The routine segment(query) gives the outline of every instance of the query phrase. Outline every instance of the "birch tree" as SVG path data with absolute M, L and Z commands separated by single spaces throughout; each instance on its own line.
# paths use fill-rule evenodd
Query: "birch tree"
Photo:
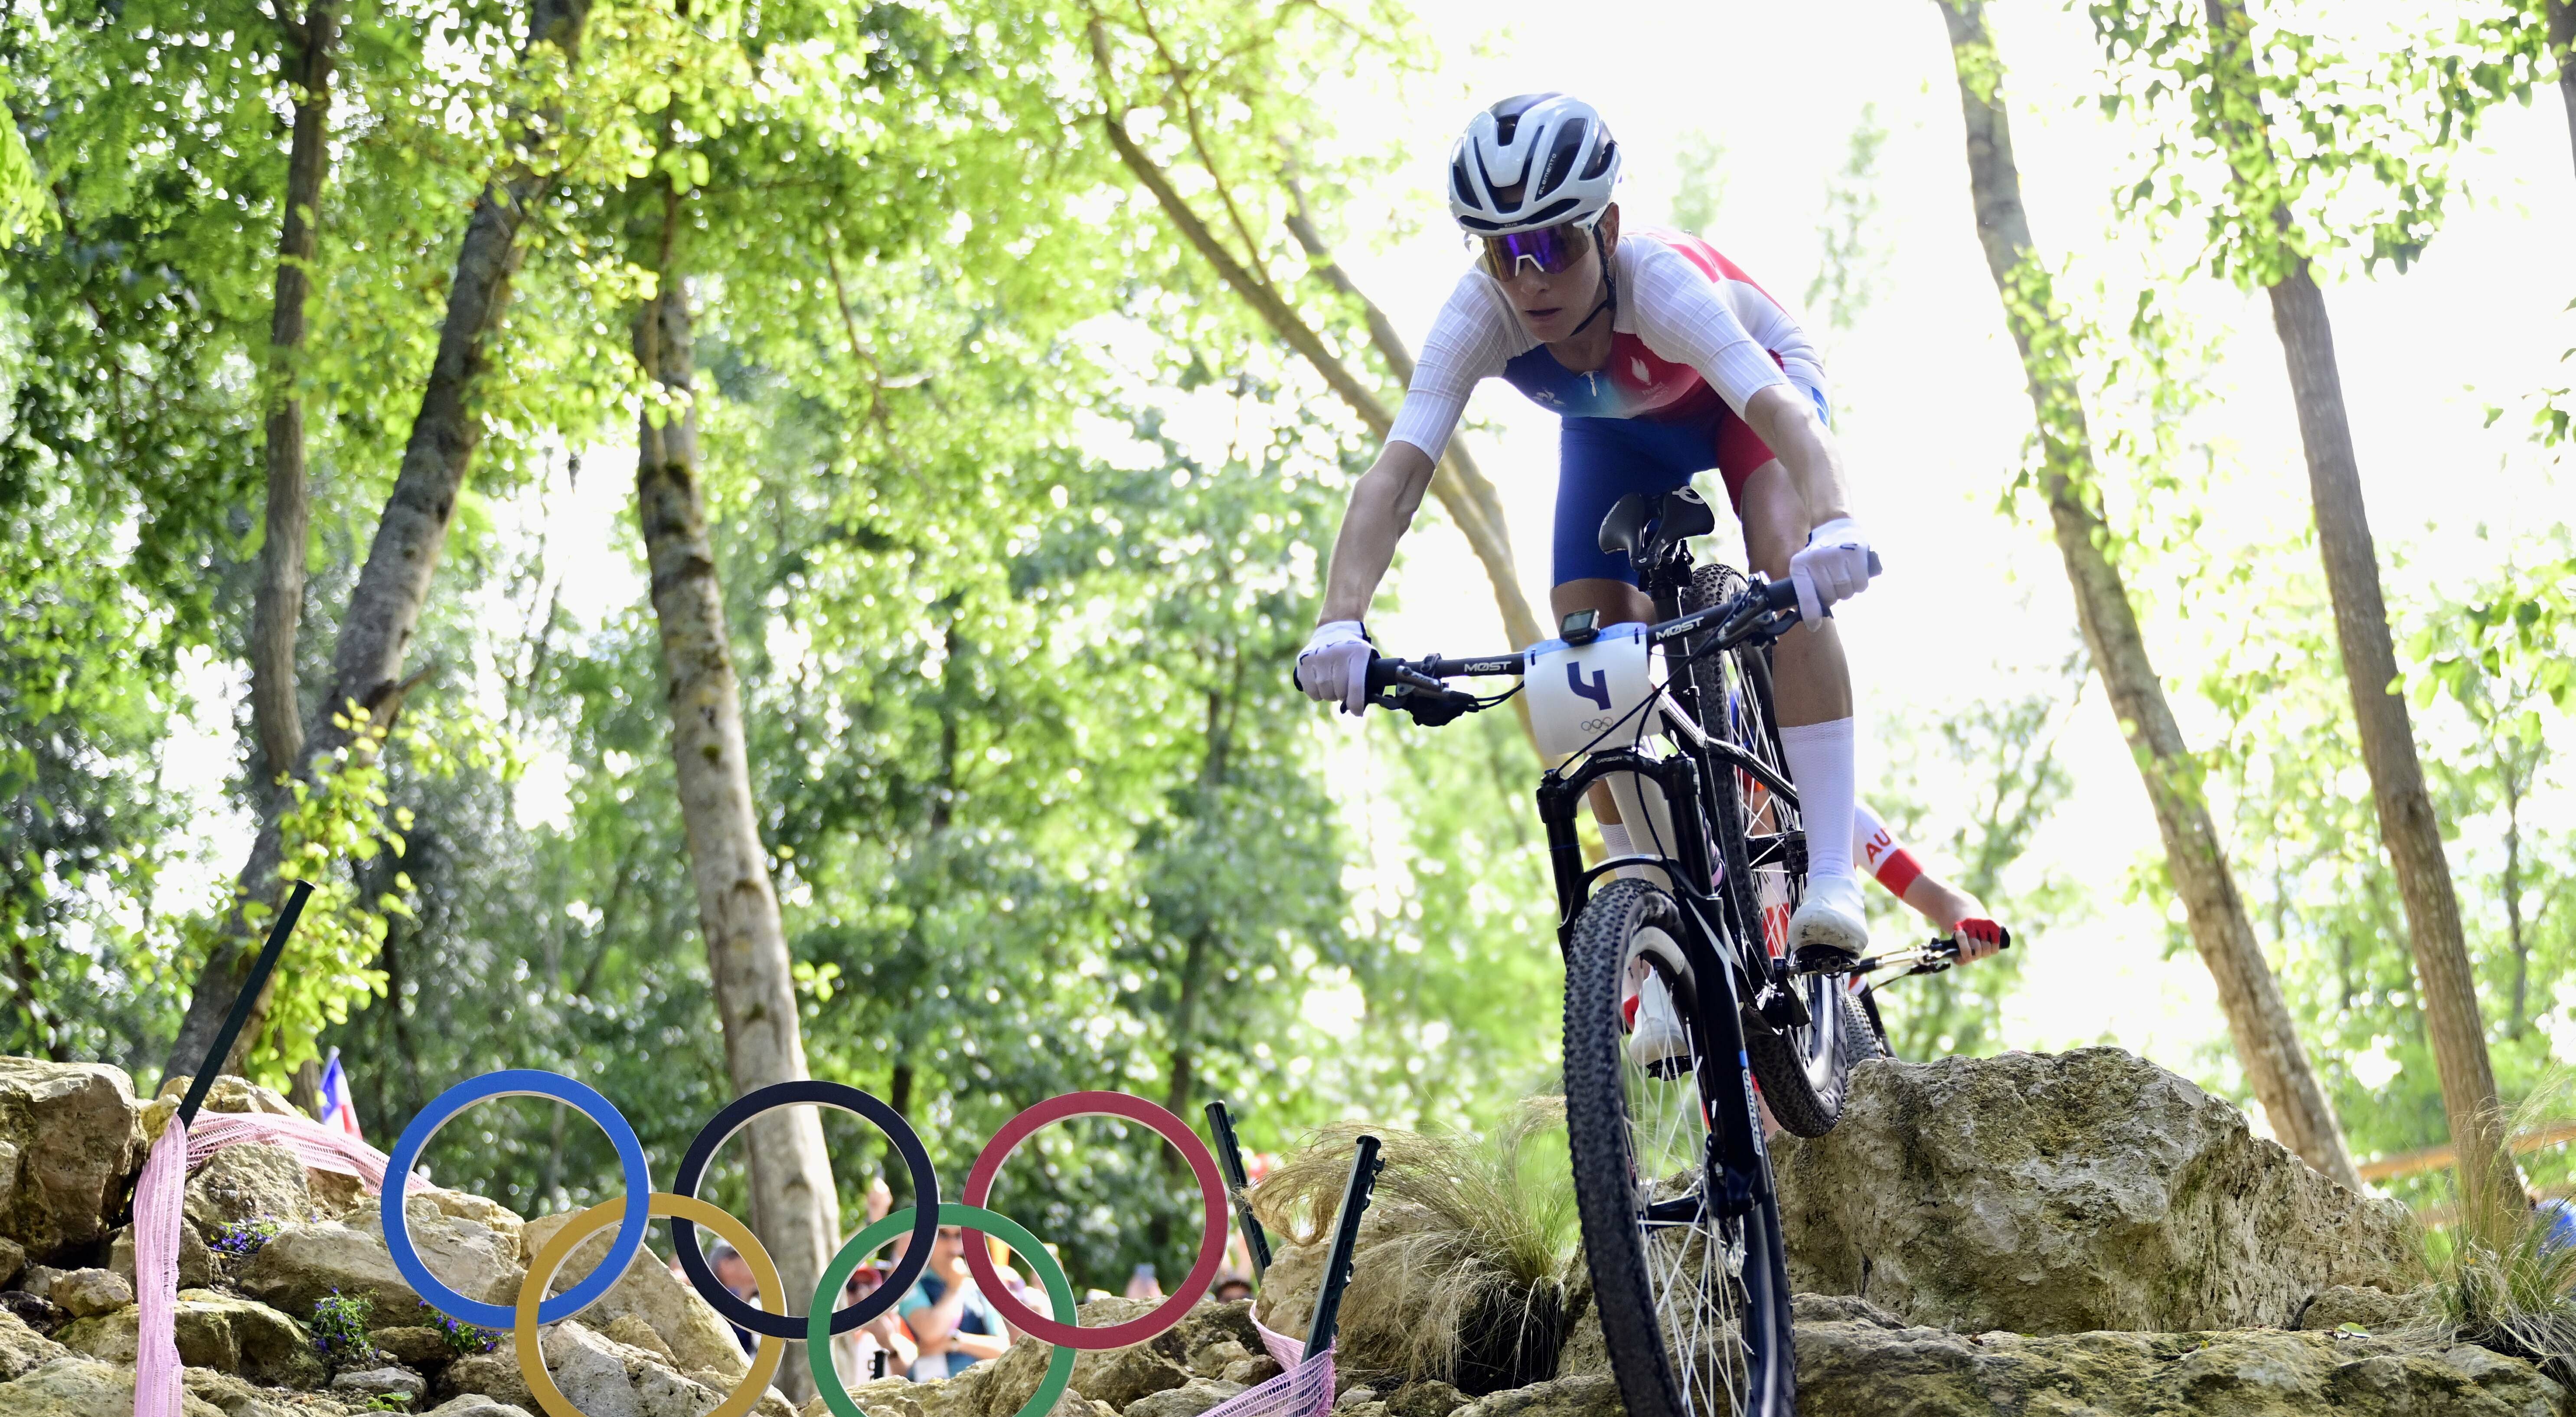
M 2157 166 L 2125 199 L 2206 214 L 2209 270 L 2266 294 L 2288 369 L 2338 643 L 2381 836 L 2403 899 L 2415 968 L 2466 1198 L 2479 1217 L 2510 1217 L 2524 1207 L 2519 1177 L 2503 1145 L 2503 1118 L 2451 874 L 2404 698 L 2317 261 L 2347 249 L 2403 267 L 2431 240 L 2447 191 L 2446 151 L 2468 136 L 2490 91 L 2479 74 L 2422 63 L 2401 38 L 2367 64 L 2347 62 L 2326 39 L 2255 18 L 2239 0 L 2132 7 L 2097 2 L 2091 15 L 2121 82 L 2114 109 L 2135 86 L 2142 111 L 2178 101 L 2188 107 L 2187 131 L 2160 148 Z M 2200 191 L 2197 167 L 2208 167 L 2215 190 Z
M 2202 765 L 2184 739 L 2149 654 L 2115 551 L 2121 542 L 2104 509 L 2095 450 L 2072 360 L 2068 322 L 2028 225 L 2003 89 L 2004 68 L 1986 23 L 1982 0 L 1937 0 L 1948 29 L 1965 126 L 1970 185 L 1979 237 L 2023 366 L 2039 439 L 2037 476 L 2093 666 L 2104 684 L 2156 816 L 2166 864 L 2197 949 L 2214 979 L 2246 1077 L 2279 1139 L 2319 1171 L 2357 1190 L 2361 1187 L 2328 1094 L 2316 1075 L 2256 935 L 2205 794 Z

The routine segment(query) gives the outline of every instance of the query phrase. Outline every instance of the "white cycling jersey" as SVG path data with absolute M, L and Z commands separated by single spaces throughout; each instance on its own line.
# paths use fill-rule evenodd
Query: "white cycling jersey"
M 1684 233 L 1645 227 L 1620 236 L 1613 259 L 1618 296 L 1611 358 L 1601 371 L 1568 372 L 1527 333 L 1502 286 L 1480 266 L 1463 275 L 1425 340 L 1411 383 L 1389 435 L 1439 459 L 1476 385 L 1486 378 L 1506 377 L 1536 401 L 1569 417 L 1641 417 L 1679 410 L 1700 389 L 1713 389 L 1738 416 L 1753 393 L 1772 384 L 1790 383 L 1825 401 L 1821 357 L 1795 318 L 1714 248 Z

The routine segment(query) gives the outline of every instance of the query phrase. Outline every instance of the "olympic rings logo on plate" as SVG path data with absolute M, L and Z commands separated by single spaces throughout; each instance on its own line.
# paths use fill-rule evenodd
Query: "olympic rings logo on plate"
M 460 1321 L 513 1333 L 517 1358 L 532 1394 L 548 1417 L 583 1417 L 546 1373 L 536 1329 L 574 1316 L 604 1298 L 640 1252 L 650 1218 L 669 1218 L 675 1251 L 691 1286 L 727 1320 L 761 1337 L 747 1376 L 709 1417 L 743 1417 L 768 1387 L 784 1356 L 784 1339 L 804 1339 L 817 1385 L 834 1417 L 864 1417 L 832 1369 L 828 1338 L 873 1321 L 894 1306 L 924 1272 L 940 1224 L 961 1225 L 969 1238 L 964 1258 L 986 1300 L 1012 1328 L 1055 1345 L 1044 1380 L 1018 1417 L 1043 1417 L 1069 1384 L 1075 1354 L 1142 1343 L 1176 1326 L 1213 1283 L 1228 1238 L 1227 1189 L 1208 1148 L 1180 1118 L 1147 1100 L 1106 1090 L 1065 1094 L 1025 1109 L 1001 1128 L 974 1159 L 961 1203 L 942 1202 L 936 1172 L 917 1133 L 894 1108 L 858 1088 L 819 1080 L 766 1086 L 729 1104 L 692 1140 L 669 1193 L 654 1191 L 640 1140 L 627 1120 L 596 1090 L 563 1075 L 535 1070 L 502 1070 L 460 1082 L 433 1099 L 405 1128 L 389 1159 L 381 1212 L 384 1237 L 398 1272 L 426 1304 Z M 1070 1284 L 1054 1257 L 1024 1226 L 984 1207 L 1000 1168 L 1020 1143 L 1045 1126 L 1083 1116 L 1108 1116 L 1144 1124 L 1181 1151 L 1196 1177 L 1206 1209 L 1199 1257 L 1171 1297 L 1147 1315 L 1098 1329 L 1079 1328 Z M 431 1274 L 409 1235 L 404 1200 L 408 1178 L 437 1129 L 477 1102 L 529 1095 L 573 1106 L 602 1128 L 618 1151 L 627 1193 L 580 1212 L 533 1255 L 514 1306 L 471 1300 Z M 775 1264 L 745 1225 L 696 1195 L 708 1164 L 724 1142 L 762 1113 L 798 1103 L 836 1107 L 874 1124 L 892 1140 L 909 1173 L 916 1203 L 867 1227 L 843 1245 L 822 1276 L 804 1317 L 790 1315 Z M 753 1307 L 717 1282 L 696 1233 L 703 1223 L 739 1250 L 752 1269 L 764 1307 Z M 1034 1314 L 1006 1289 L 983 1238 L 994 1234 L 1031 1262 L 1047 1295 L 1053 1318 Z M 837 1312 L 830 1305 L 867 1254 L 906 1233 L 910 1243 L 878 1290 Z M 614 1225 L 609 1252 L 586 1278 L 559 1296 L 545 1297 L 558 1271 L 581 1242 Z

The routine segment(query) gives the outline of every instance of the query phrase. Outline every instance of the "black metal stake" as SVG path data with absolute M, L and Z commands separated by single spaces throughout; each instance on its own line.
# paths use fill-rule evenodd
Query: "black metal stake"
M 272 973 L 314 887 L 308 882 L 298 881 L 272 929 L 206 1058 L 200 1064 L 176 1115 L 184 1126 L 192 1124 L 221 1067 L 236 1042 Z
M 1351 1173 L 1340 1205 L 1303 1356 L 1310 1362 L 1332 1346 L 1338 1322 L 1338 1312 L 1351 1274 L 1353 1255 L 1361 1222 L 1383 1164 L 1379 1158 L 1380 1139 L 1364 1133 L 1357 1138 Z
M 1207 1103 L 1205 1111 L 1216 1146 L 1217 1158 L 1228 1185 L 1253 1269 L 1253 1280 L 1258 1284 L 1272 1260 L 1271 1247 L 1265 1230 L 1251 1209 L 1245 1196 L 1249 1180 L 1230 1110 L 1223 1100 Z

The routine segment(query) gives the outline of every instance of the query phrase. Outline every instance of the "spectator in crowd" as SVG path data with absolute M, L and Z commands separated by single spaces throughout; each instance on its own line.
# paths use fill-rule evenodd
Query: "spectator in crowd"
M 1220 1274 L 1211 1291 L 1214 1302 L 1228 1303 L 1253 1297 L 1253 1287 L 1250 1281 L 1237 1274 Z
M 710 1253 L 711 1268 L 718 1282 L 727 1292 L 756 1306 L 759 1302 L 757 1282 L 746 1259 L 728 1243 L 718 1241 Z M 757 1336 L 737 1325 L 729 1325 L 744 1352 L 749 1355 L 757 1348 Z
M 960 1226 L 940 1226 L 925 1273 L 897 1307 L 919 1348 L 910 1375 L 918 1382 L 957 1376 L 975 1363 L 1002 1355 L 1012 1338 L 1007 1327 L 976 1288 L 964 1262 L 965 1244 Z
M 835 1363 L 845 1385 L 889 1376 L 908 1377 L 919 1356 L 918 1346 L 892 1309 L 870 1322 L 834 1338 Z M 880 1290 L 886 1273 L 871 1264 L 858 1267 L 843 1292 L 841 1307 L 855 1304 Z

